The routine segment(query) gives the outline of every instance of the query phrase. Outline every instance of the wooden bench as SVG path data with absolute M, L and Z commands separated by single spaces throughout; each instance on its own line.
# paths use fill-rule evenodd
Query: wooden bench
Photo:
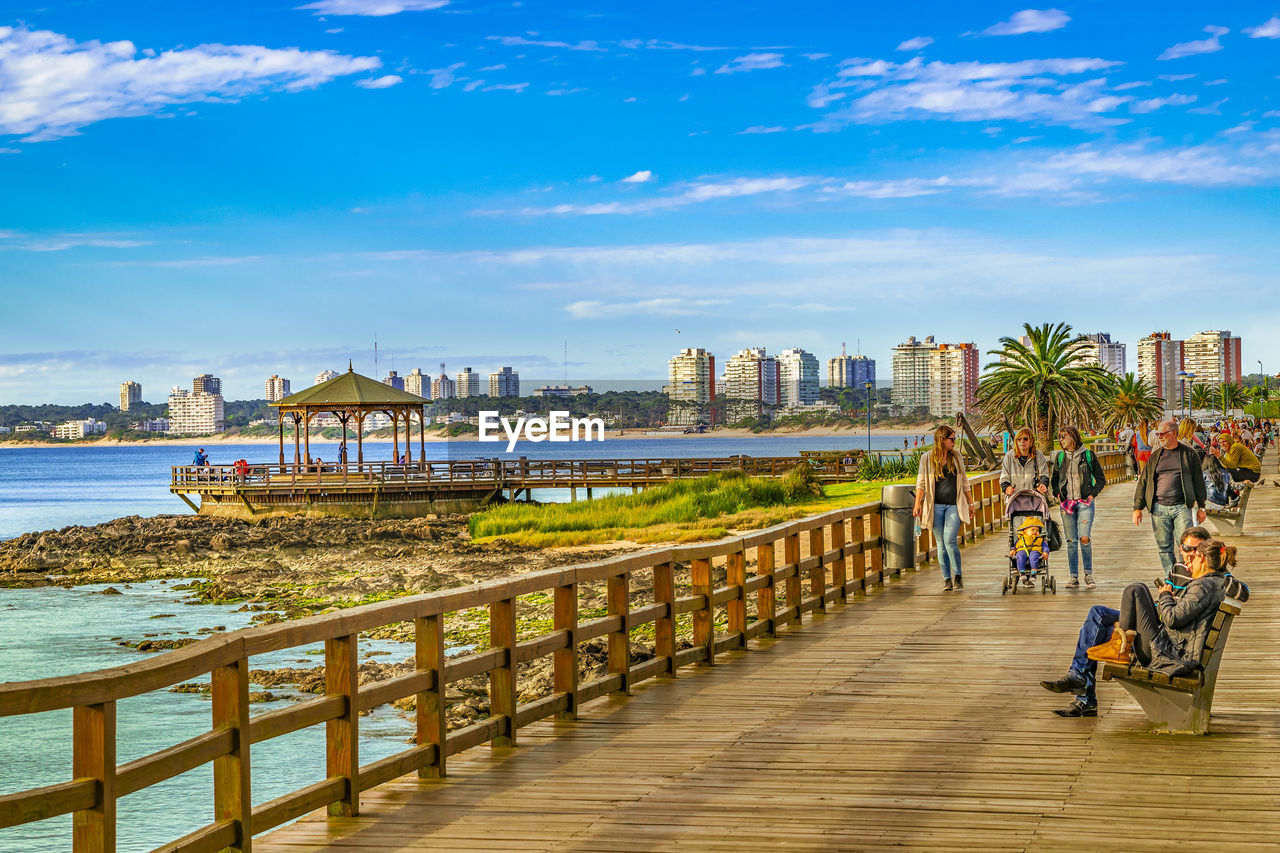
M 1241 602 L 1228 597 L 1223 601 L 1214 617 L 1200 660 L 1202 668 L 1199 673 L 1185 677 L 1173 677 L 1138 666 L 1113 663 L 1103 663 L 1098 676 L 1100 680 L 1115 680 L 1136 699 L 1148 717 L 1153 731 L 1162 732 L 1204 734 L 1208 732 L 1211 708 L 1218 670 L 1231 623 L 1241 610 Z
M 1238 502 L 1234 507 L 1207 510 L 1207 515 L 1217 523 L 1229 525 L 1239 534 L 1243 534 L 1245 511 L 1255 484 L 1246 482 L 1244 486 Z

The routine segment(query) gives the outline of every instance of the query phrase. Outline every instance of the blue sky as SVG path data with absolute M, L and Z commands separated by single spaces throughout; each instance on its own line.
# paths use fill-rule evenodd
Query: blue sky
M 514 366 L 526 377 L 559 377 L 565 339 L 573 378 L 661 378 L 675 348 L 704 345 L 723 359 L 744 346 L 805 347 L 823 359 L 857 343 L 887 371 L 890 347 L 912 334 L 990 347 L 1026 322 L 1065 321 L 1130 343 L 1151 331 L 1228 328 L 1243 337 L 1245 365 L 1280 371 L 1276 300 L 1280 169 L 1280 4 L 1064 3 L 1052 7 L 944 2 L 598 3 L 401 0 L 223 3 L 4 2 L 0 17 L 0 403 L 110 401 L 120 380 L 138 379 L 153 402 L 200 371 L 221 375 L 229 398 L 258 397 L 272 372 L 305 386 L 319 370 L 354 364 L 370 374 L 376 334 L 384 370 Z

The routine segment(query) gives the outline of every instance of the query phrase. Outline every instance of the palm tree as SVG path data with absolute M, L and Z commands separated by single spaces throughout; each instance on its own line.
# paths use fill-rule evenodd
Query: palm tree
M 1137 378 L 1131 372 L 1116 380 L 1112 397 L 1102 415 L 1102 424 L 1105 429 L 1112 430 L 1127 426 L 1138 426 L 1143 436 L 1148 434 L 1151 420 L 1158 420 L 1163 417 L 1165 404 L 1164 399 L 1156 395 L 1151 384 Z
M 1196 383 L 1187 388 L 1187 400 L 1191 410 L 1202 410 L 1215 408 L 1217 400 L 1216 388 L 1203 383 Z
M 1246 400 L 1246 392 L 1242 385 L 1238 383 L 1224 383 L 1221 387 L 1221 398 L 1224 415 L 1229 414 L 1232 410 L 1244 407 Z
M 978 385 L 978 407 L 985 423 L 997 423 L 1004 419 L 1031 426 L 1041 449 L 1047 452 L 1052 449 L 1053 435 L 1060 423 L 1090 424 L 1096 422 L 1114 393 L 1115 378 L 1095 362 L 1090 364 L 1085 343 L 1071 334 L 1071 327 L 1063 322 L 1056 325 L 1044 324 L 1038 327 L 1024 323 L 1027 343 L 1008 337 L 1000 338 L 1001 349 L 987 352 L 1000 360 L 986 365 L 987 374 Z

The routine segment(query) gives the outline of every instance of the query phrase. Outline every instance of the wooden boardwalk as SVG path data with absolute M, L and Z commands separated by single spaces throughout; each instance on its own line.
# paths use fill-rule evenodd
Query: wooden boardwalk
M 1280 605 L 1270 589 L 1280 563 L 1280 490 L 1266 484 L 1252 497 L 1244 535 L 1226 538 L 1241 547 L 1239 574 L 1254 592 L 1232 631 L 1219 677 L 1209 737 L 1149 735 L 1140 709 L 1117 684 L 1101 683 L 1099 718 L 1062 719 L 1049 712 L 1069 698 L 1045 693 L 1036 682 L 1065 673 L 1082 617 L 1092 603 L 1115 605 L 1126 582 L 1153 579 L 1160 571 L 1149 526 L 1130 524 L 1131 483 L 1114 484 L 1100 499 L 1095 535 L 1096 590 L 1067 591 L 1065 555 L 1054 555 L 1059 593 L 1000 596 L 1006 562 L 1003 530 L 964 548 L 966 590 L 944 594 L 936 567 L 908 575 L 771 640 L 751 640 L 753 651 L 721 654 L 715 666 L 683 669 L 674 681 L 648 681 L 629 697 L 613 696 L 584 706 L 577 722 L 541 722 L 521 730 L 518 748 L 469 750 L 451 758 L 447 780 L 403 778 L 364 793 L 360 818 L 327 818 L 322 811 L 254 841 L 258 852 L 437 850 L 602 851 L 701 850 L 1011 850 L 1280 850 Z

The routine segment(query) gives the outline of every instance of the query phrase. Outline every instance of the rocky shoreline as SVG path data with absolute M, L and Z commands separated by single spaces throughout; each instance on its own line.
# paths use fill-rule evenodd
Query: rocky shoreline
M 0 587 L 36 587 L 110 583 L 106 595 L 137 582 L 183 578 L 190 603 L 240 604 L 255 624 L 268 624 L 407 595 L 423 593 L 581 562 L 639 548 L 629 542 L 606 548 L 536 549 L 500 540 L 481 544 L 470 541 L 466 515 L 389 520 L 273 518 L 260 523 L 186 515 L 122 518 L 103 524 L 29 533 L 0 543 Z M 254 701 L 271 701 L 324 691 L 323 666 L 253 670 Z M 477 676 L 448 686 L 449 727 L 464 726 L 488 715 L 487 676 Z M 482 610 L 453 615 L 446 623 L 448 645 L 464 651 L 487 642 L 487 616 Z M 551 692 L 551 660 L 547 658 L 519 665 L 517 677 L 521 699 L 533 699 Z M 142 635 L 113 639 L 144 654 L 182 647 L 199 638 L 169 636 L 158 624 Z M 607 656 L 603 639 L 580 645 L 580 677 L 585 681 L 604 675 Z M 402 662 L 365 661 L 358 669 L 362 685 L 410 672 L 412 658 Z M 535 633 L 551 621 L 550 599 L 520 603 L 521 633 Z M 412 626 L 396 624 L 368 633 L 367 638 L 411 641 Z M 604 611 L 603 591 L 583 590 L 580 605 L 584 618 Z M 652 590 L 639 583 L 631 594 L 637 604 L 649 604 Z M 183 684 L 173 691 L 207 694 L 207 684 Z M 412 713 L 415 701 L 412 696 L 393 704 L 402 713 Z M 635 660 L 650 658 L 653 650 L 637 643 Z M 206 635 L 223 630 L 223 625 L 200 629 Z

